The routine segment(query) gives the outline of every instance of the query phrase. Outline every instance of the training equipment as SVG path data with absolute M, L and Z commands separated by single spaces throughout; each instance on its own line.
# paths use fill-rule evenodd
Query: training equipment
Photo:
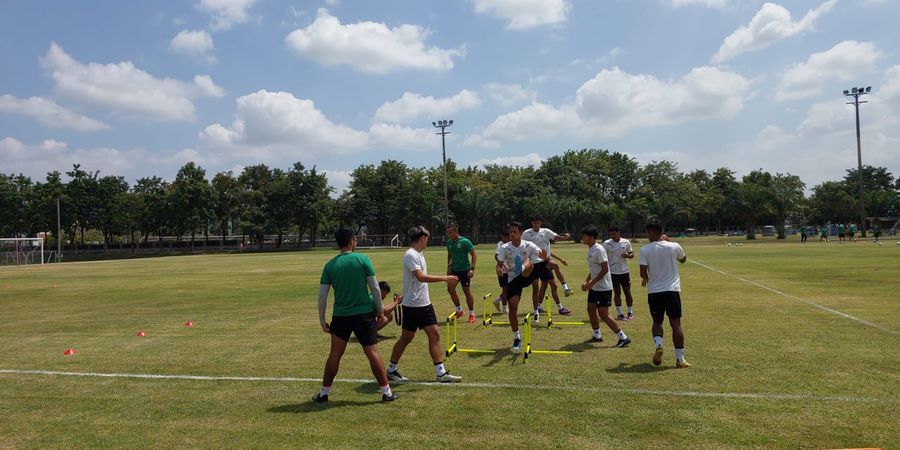
M 185 327 L 193 327 L 194 325 L 195 324 L 191 321 L 189 321 L 184 324 Z
M 492 317 L 491 307 L 491 303 L 492 294 L 488 293 L 483 297 L 482 310 L 482 326 L 486 327 L 490 325 L 508 325 L 511 324 L 507 321 L 494 321 Z
M 65 350 L 63 353 L 63 355 L 68 356 L 77 354 L 77 351 L 74 349 L 70 349 L 72 348 Z
M 45 260 L 44 247 L 44 240 L 41 238 L 0 238 L 0 250 L 2 257 L 0 264 L 5 265 L 21 265 L 36 264 L 39 262 L 42 266 Z
M 560 326 L 575 325 L 573 326 L 585 325 L 585 322 L 581 321 L 553 321 L 553 307 L 547 309 L 546 313 L 547 319 L 547 328 L 551 328 L 555 326 Z M 544 301 L 546 304 L 549 300 L 549 294 L 545 296 Z
M 566 355 L 574 353 L 572 351 L 562 350 L 534 350 L 532 343 L 532 313 L 530 313 L 525 316 L 524 323 L 524 331 L 523 335 L 524 339 L 524 352 L 523 363 L 527 363 L 530 354 Z
M 445 351 L 446 357 L 450 357 L 454 352 L 479 353 L 495 353 L 495 350 L 481 349 L 476 349 L 460 348 L 458 340 L 458 332 L 457 317 L 456 313 L 451 313 L 446 320 L 446 343 L 447 347 Z
M 140 337 L 145 337 L 146 335 L 146 333 L 144 331 L 140 330 L 137 332 L 137 336 Z

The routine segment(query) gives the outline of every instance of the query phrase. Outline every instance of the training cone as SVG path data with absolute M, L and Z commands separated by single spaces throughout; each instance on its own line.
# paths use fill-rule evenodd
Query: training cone
M 57 284 L 53 284 L 52 287 L 52 288 L 56 289 L 54 288 L 58 288 L 58 285 Z
M 74 349 L 68 349 L 63 352 L 63 355 L 69 356 L 70 355 L 74 355 L 78 352 Z
M 11 288 L 11 285 L 10 284 L 6 284 L 5 287 L 7 289 Z
M 140 330 L 137 332 L 137 336 L 140 337 L 145 337 L 146 335 L 146 333 L 144 331 Z
M 191 321 L 189 321 L 185 323 L 184 326 L 189 327 L 193 327 L 194 323 Z

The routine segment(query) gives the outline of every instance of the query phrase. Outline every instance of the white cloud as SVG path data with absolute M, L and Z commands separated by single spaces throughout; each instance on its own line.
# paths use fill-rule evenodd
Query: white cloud
M 193 120 L 194 106 L 192 100 L 201 96 L 221 96 L 224 92 L 207 76 L 197 76 L 193 83 L 167 78 L 158 78 L 136 67 L 129 61 L 121 62 L 116 64 L 82 63 L 70 56 L 54 42 L 41 60 L 42 65 L 55 83 L 55 91 L 63 97 L 78 104 L 99 107 L 125 115 L 162 120 Z
M 551 105 L 535 102 L 517 111 L 511 112 L 500 116 L 487 126 L 482 134 L 469 136 L 463 144 L 468 145 L 476 145 L 488 148 L 498 148 L 502 142 L 516 142 L 527 140 L 546 138 L 555 135 L 565 134 L 573 132 L 578 125 L 579 119 L 574 109 L 568 105 L 561 108 L 557 108 Z
M 425 41 L 430 33 L 428 29 L 413 25 L 406 24 L 391 28 L 383 23 L 369 22 L 361 22 L 350 24 L 343 24 L 325 9 L 319 9 L 316 20 L 307 27 L 293 31 L 285 38 L 287 45 L 299 54 L 325 66 L 348 65 L 362 72 L 376 74 L 384 74 L 402 69 L 445 71 L 452 69 L 454 65 L 453 57 L 465 57 L 465 51 L 426 46 Z
M 723 8 L 731 4 L 731 0 L 670 0 L 673 7 L 677 7 L 690 6 L 703 6 L 713 8 Z
M 859 75 L 873 70 L 881 53 L 873 43 L 869 42 L 843 41 L 826 51 L 812 54 L 806 62 L 797 64 L 785 72 L 776 91 L 775 98 L 780 101 L 787 101 L 805 98 L 817 95 L 821 93 L 826 82 L 832 80 L 848 81 L 856 79 Z
M 476 13 L 487 15 L 507 21 L 507 29 L 516 30 L 524 30 L 545 25 L 556 25 L 566 22 L 572 6 L 568 0 L 472 0 Z
M 501 156 L 490 159 L 486 158 L 473 161 L 468 165 L 483 167 L 490 165 L 496 165 L 520 167 L 526 167 L 531 166 L 538 167 L 543 162 L 543 158 L 535 152 L 520 156 Z
M 433 130 L 424 128 L 413 128 L 390 124 L 375 123 L 371 125 L 368 132 L 369 146 L 375 148 L 405 150 L 413 150 L 417 151 L 422 150 L 433 149 L 438 141 L 435 139 Z
M 200 0 L 197 8 L 213 15 L 210 27 L 214 31 L 230 29 L 234 25 L 247 22 L 250 18 L 248 11 L 256 2 L 256 0 Z
M 209 62 L 215 62 L 216 59 L 212 52 L 214 48 L 214 44 L 212 36 L 204 30 L 197 30 L 191 31 L 187 30 L 183 30 L 176 35 L 171 41 L 169 47 L 171 51 L 187 56 L 197 58 L 202 58 Z
M 2 95 L 0 99 L 0 112 L 21 114 L 31 118 L 44 125 L 55 128 L 65 128 L 85 132 L 104 130 L 110 128 L 107 124 L 80 114 L 63 107 L 53 101 L 39 97 L 31 97 L 27 99 L 19 99 L 10 95 Z
M 12 137 L 6 137 L 0 141 L 0 160 L 4 161 L 4 170 L 20 173 L 35 179 L 43 179 L 48 171 L 57 170 L 64 172 L 71 169 L 73 164 L 81 164 L 82 168 L 87 171 L 100 170 L 102 175 L 120 175 L 139 166 L 155 157 L 142 150 L 133 150 L 125 151 L 112 148 L 80 148 L 72 149 L 64 142 L 49 139 L 35 145 L 26 144 Z
M 739 28 L 730 35 L 726 37 L 719 50 L 711 60 L 716 63 L 721 63 L 743 53 L 762 49 L 782 40 L 814 28 L 816 22 L 820 16 L 829 12 L 837 2 L 837 0 L 828 0 L 817 7 L 807 12 L 803 18 L 797 21 L 793 21 L 790 12 L 782 6 L 774 3 L 765 3 L 748 24 Z
M 338 197 L 344 191 L 349 188 L 349 186 L 352 180 L 352 171 L 330 170 L 323 170 L 322 173 L 324 173 L 330 186 L 334 188 L 333 197 Z
M 504 107 L 509 107 L 517 105 L 530 103 L 535 101 L 537 93 L 533 90 L 527 89 L 518 84 L 512 84 L 490 83 L 484 89 L 489 98 L 494 102 Z
M 900 112 L 900 65 L 894 65 L 885 72 L 884 80 L 878 88 L 877 86 L 875 93 L 880 100 L 892 105 Z
M 397 100 L 385 103 L 376 110 L 374 118 L 375 122 L 394 123 L 407 123 L 423 117 L 432 119 L 441 118 L 454 114 L 459 111 L 474 108 L 482 103 L 477 93 L 464 89 L 455 95 L 443 98 L 435 98 L 431 96 L 424 96 L 416 93 L 406 92 Z

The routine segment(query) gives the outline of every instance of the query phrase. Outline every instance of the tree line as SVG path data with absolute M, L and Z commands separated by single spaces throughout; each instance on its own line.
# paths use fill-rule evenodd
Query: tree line
M 36 182 L 22 175 L 0 173 L 0 237 L 23 237 L 56 230 L 57 199 L 61 207 L 61 226 L 66 240 L 84 247 L 86 232 L 99 233 L 105 247 L 117 243 L 148 243 L 170 235 L 194 245 L 199 236 L 224 243 L 230 230 L 261 247 L 269 235 L 280 248 L 285 235 L 306 236 L 314 246 L 317 238 L 339 224 L 366 226 L 370 234 L 403 234 L 413 223 L 443 229 L 443 167 L 416 168 L 392 159 L 374 165 L 361 165 L 352 172 L 350 186 L 336 199 L 324 173 L 298 162 L 286 170 L 260 164 L 244 168 L 241 173 L 221 172 L 208 179 L 205 170 L 191 161 L 180 168 L 172 182 L 156 176 L 140 178 L 131 186 L 123 177 L 84 171 L 77 163 L 64 177 L 58 171 L 48 173 L 45 180 Z M 494 235 L 512 220 L 526 220 L 530 214 L 539 213 L 558 230 L 576 230 L 584 224 L 615 225 L 635 235 L 647 218 L 656 217 L 670 230 L 692 228 L 705 233 L 743 230 L 751 240 L 758 225 L 775 225 L 779 238 L 785 238 L 785 223 L 815 225 L 858 222 L 858 170 L 850 169 L 842 180 L 827 181 L 812 188 L 810 197 L 804 195 L 806 184 L 796 175 L 755 170 L 739 178 L 729 169 L 681 171 L 674 162 L 662 161 L 642 165 L 627 154 L 584 148 L 548 158 L 538 167 L 485 166 L 461 168 L 448 160 L 449 217 L 476 240 L 483 234 Z M 862 172 L 865 189 L 865 207 L 869 216 L 897 216 L 900 181 L 884 168 L 865 166 Z

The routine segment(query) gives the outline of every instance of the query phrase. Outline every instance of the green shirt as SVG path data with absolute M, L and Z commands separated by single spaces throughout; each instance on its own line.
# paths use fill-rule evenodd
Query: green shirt
M 851 224 L 849 228 L 850 228 L 851 233 L 855 233 L 857 232 L 857 228 L 856 224 Z
M 335 292 L 334 301 L 333 316 L 350 316 L 370 313 L 374 310 L 367 283 L 367 277 L 376 275 L 374 269 L 368 257 L 354 252 L 348 252 L 335 256 L 325 266 L 319 283 L 331 285 Z
M 839 225 L 838 224 L 837 229 L 838 234 L 843 234 L 845 229 L 844 225 Z
M 471 241 L 464 237 L 460 236 L 457 240 L 448 240 L 446 244 L 451 258 L 451 270 L 459 272 L 468 270 L 471 268 L 469 260 L 469 254 L 474 248 L 474 247 Z

